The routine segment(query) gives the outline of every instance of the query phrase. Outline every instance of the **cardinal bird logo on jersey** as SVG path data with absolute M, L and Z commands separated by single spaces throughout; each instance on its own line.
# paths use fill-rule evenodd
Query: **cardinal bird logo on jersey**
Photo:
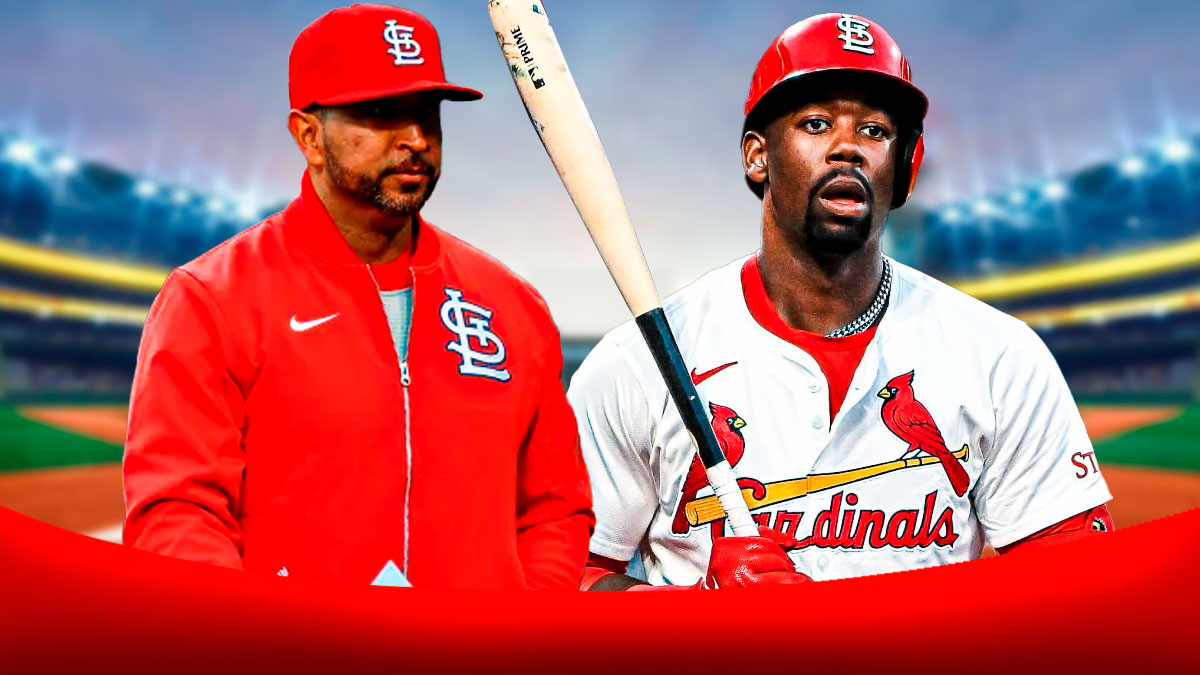
M 741 429 L 746 426 L 745 420 L 733 409 L 710 402 L 709 407 L 712 414 L 711 425 L 718 442 L 731 467 L 736 466 L 744 454 L 745 444 Z M 697 453 L 693 458 L 690 468 L 683 483 L 682 492 L 672 524 L 671 530 L 675 534 L 687 534 L 690 528 L 686 515 L 685 506 L 695 498 L 699 490 L 709 485 L 704 467 Z M 713 523 L 713 538 L 720 536 L 724 528 L 724 518 Z
M 891 432 L 908 444 L 907 454 L 922 451 L 939 459 L 956 494 L 961 497 L 966 493 L 969 485 L 969 477 L 959 460 L 951 454 L 938 427 L 927 409 L 916 399 L 912 386 L 914 370 L 891 379 L 877 395 L 884 400 L 881 409 L 881 415 L 884 423 Z

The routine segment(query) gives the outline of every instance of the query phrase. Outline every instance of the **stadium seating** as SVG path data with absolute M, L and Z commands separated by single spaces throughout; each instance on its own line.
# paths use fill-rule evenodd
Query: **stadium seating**
M 1200 217 L 1200 165 L 1194 158 L 1200 151 L 1200 135 L 1173 140 L 1158 147 L 1038 185 L 1025 186 L 942 206 L 925 214 L 917 265 L 938 278 L 974 277 L 1088 258 L 1196 236 Z
M 1200 399 L 1197 366 L 1200 349 L 1200 166 L 1193 155 L 1200 153 L 1199 135 L 1035 186 L 1013 190 L 905 216 L 917 225 L 901 259 L 1029 322 L 1042 335 L 1061 365 L 1077 398 L 1171 400 Z M 0 133 L 0 397 L 10 400 L 127 399 L 140 331 L 147 308 L 169 269 L 199 254 L 270 212 L 182 186 L 168 185 L 95 163 L 82 162 Z M 595 335 L 564 340 L 565 382 L 595 343 Z

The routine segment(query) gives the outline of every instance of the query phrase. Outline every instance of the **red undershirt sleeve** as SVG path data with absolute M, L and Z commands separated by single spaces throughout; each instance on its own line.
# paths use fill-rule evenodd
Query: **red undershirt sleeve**
M 1000 547 L 997 551 L 1003 555 L 1019 550 L 1032 550 L 1044 545 L 1070 541 L 1115 529 L 1111 516 L 1104 504 L 1066 519 L 1006 546 Z
M 599 580 L 609 576 L 623 574 L 627 571 L 628 563 L 598 555 L 594 553 L 589 553 L 584 574 L 578 590 L 585 591 L 590 590 Z

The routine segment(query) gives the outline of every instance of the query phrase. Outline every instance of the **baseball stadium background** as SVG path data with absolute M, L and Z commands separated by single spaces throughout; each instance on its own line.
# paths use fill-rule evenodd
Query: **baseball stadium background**
M 891 255 L 1029 322 L 1053 351 L 1078 401 L 1115 499 L 1110 506 L 1119 528 L 1200 506 L 1200 132 L 1200 49 L 1170 29 L 1200 20 L 1194 3 L 932 3 L 849 2 L 832 9 L 858 12 L 886 26 L 914 63 L 915 81 L 931 98 L 926 168 L 912 203 L 891 217 L 885 246 Z M 295 34 L 331 5 L 324 3 L 94 3 L 53 1 L 0 7 L 0 505 L 77 532 L 116 541 L 123 513 L 119 464 L 137 345 L 148 306 L 168 271 L 280 208 L 296 192 L 302 164 L 285 131 L 286 53 Z M 737 150 L 741 103 L 759 53 L 785 25 L 830 6 L 782 1 L 755 3 L 753 13 L 738 3 L 546 3 L 615 168 L 663 294 L 756 247 L 758 203 L 741 184 Z M 436 223 L 493 253 L 542 288 L 563 333 L 567 378 L 603 332 L 623 319 L 622 306 L 526 120 L 491 35 L 483 2 L 409 2 L 439 26 L 450 80 L 484 90 L 484 102 L 444 106 L 446 151 L 443 178 L 425 213 Z

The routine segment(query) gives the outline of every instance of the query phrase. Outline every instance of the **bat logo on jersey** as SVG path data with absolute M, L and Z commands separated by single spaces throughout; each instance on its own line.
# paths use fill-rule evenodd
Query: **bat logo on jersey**
M 711 425 L 720 446 L 731 467 L 735 466 L 742 459 L 745 448 L 745 440 L 741 431 L 746 425 L 746 421 L 731 408 L 710 402 L 709 406 L 712 416 Z M 687 515 L 687 506 L 695 500 L 697 493 L 709 485 L 704 467 L 697 453 L 693 459 L 683 483 L 680 497 L 671 528 L 672 533 L 685 536 L 691 528 Z M 741 488 L 754 490 L 761 499 L 762 483 L 751 479 L 741 477 L 738 481 Z M 713 538 L 720 536 L 724 528 L 724 519 L 720 518 L 712 521 Z
M 920 509 L 901 509 L 891 513 L 867 508 L 856 509 L 860 498 L 854 492 L 839 492 L 833 495 L 830 506 L 816 515 L 811 536 L 799 540 L 798 531 L 805 514 L 791 511 L 761 511 L 753 514 L 756 523 L 798 537 L 800 547 L 882 548 L 886 546 L 904 548 L 953 545 L 959 536 L 954 532 L 953 509 L 945 507 L 935 516 L 937 490 L 927 494 Z M 914 422 L 927 418 L 929 425 L 909 424 L 923 434 L 916 445 L 898 459 L 852 469 L 766 483 L 746 476 L 737 479 L 751 512 L 814 493 L 832 490 L 899 470 L 950 462 L 967 477 L 960 464 L 968 459 L 969 447 L 965 445 L 953 453 L 946 449 L 940 433 L 925 408 L 912 397 L 912 372 L 891 380 L 879 394 L 898 420 Z M 687 536 L 692 528 L 709 525 L 713 540 L 725 535 L 725 513 L 716 495 L 697 497 L 708 485 L 706 473 L 698 456 L 694 455 L 680 490 L 680 496 L 671 525 L 672 535 Z M 730 407 L 709 402 L 712 429 L 731 467 L 742 461 L 746 448 L 742 429 L 747 426 L 746 420 Z M 730 366 L 735 362 L 701 373 L 692 372 L 692 380 L 697 384 Z M 885 425 L 903 439 L 909 440 L 892 426 L 885 412 Z
M 946 507 L 936 514 L 937 490 L 928 493 L 921 508 L 897 510 L 891 513 L 867 508 L 856 508 L 860 498 L 853 492 L 836 492 L 829 507 L 816 515 L 811 536 L 800 539 L 799 530 L 805 512 L 758 510 L 812 494 L 835 489 L 904 469 L 953 462 L 959 469 L 969 456 L 969 447 L 964 445 L 955 452 L 945 451 L 945 456 L 925 449 L 925 455 L 911 451 L 901 458 L 863 467 L 766 483 L 747 477 L 738 478 L 739 487 L 758 524 L 796 536 L 800 547 L 880 548 L 884 547 L 905 548 L 953 545 L 959 536 L 954 532 L 953 509 Z M 683 483 L 671 527 L 672 534 L 686 537 L 694 527 L 709 525 L 713 540 L 725 535 L 725 513 L 716 496 L 698 497 L 698 493 L 708 486 L 706 475 L 698 456 L 694 456 Z M 713 430 L 731 466 L 738 464 L 745 454 L 744 419 L 731 408 L 710 402 Z M 911 395 L 911 377 L 911 373 L 892 380 L 880 394 L 881 399 L 904 400 L 899 384 L 907 386 L 907 399 L 924 409 Z M 926 444 L 936 450 L 937 446 L 927 439 Z M 918 442 L 918 450 L 926 448 Z
M 892 378 L 876 395 L 884 400 L 881 409 L 881 415 L 884 423 L 891 432 L 909 445 L 903 458 L 911 457 L 922 451 L 940 460 L 955 493 L 960 497 L 965 494 L 969 486 L 969 476 L 960 462 L 947 447 L 943 436 L 928 410 L 916 399 L 913 388 L 914 371 Z
M 460 375 L 481 376 L 505 382 L 510 379 L 510 372 L 502 366 L 506 358 L 506 351 L 503 342 L 490 328 L 492 310 L 464 300 L 462 291 L 447 286 L 444 290 L 447 298 L 440 307 L 440 316 L 444 326 L 459 338 L 446 344 L 446 349 L 459 354 L 462 360 L 459 366 Z

